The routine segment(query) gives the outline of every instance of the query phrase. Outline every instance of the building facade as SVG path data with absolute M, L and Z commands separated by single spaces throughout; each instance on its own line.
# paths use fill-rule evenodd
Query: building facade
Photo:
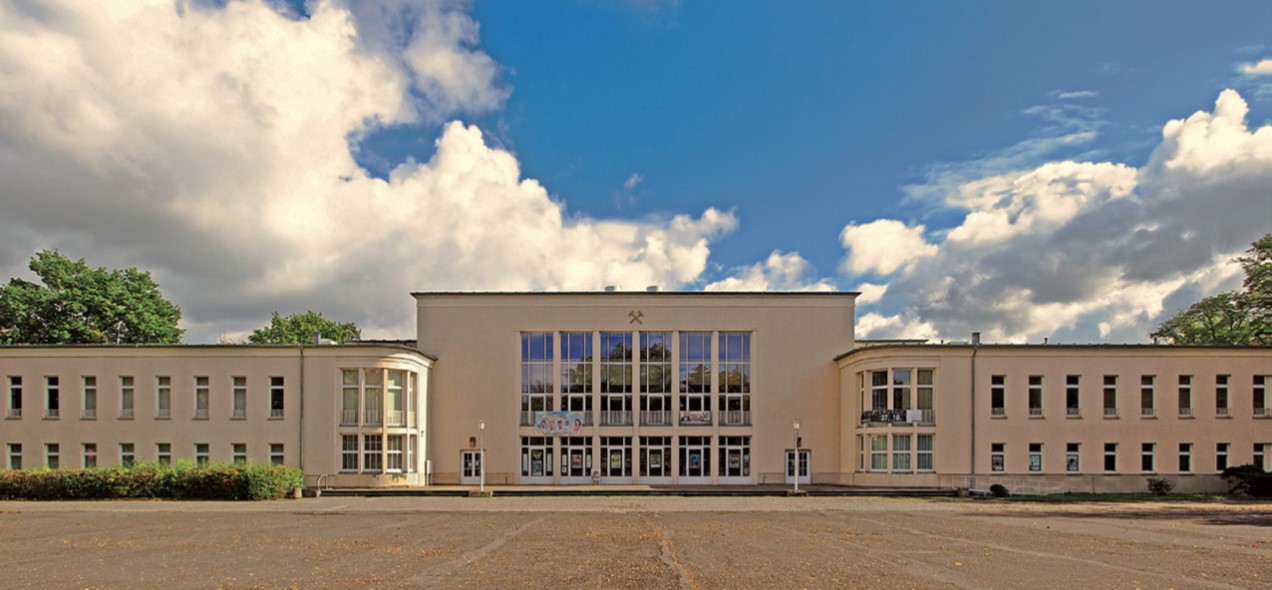
M 1181 491 L 1224 489 L 1218 474 L 1226 466 L 1253 463 L 1272 469 L 1272 348 L 1224 347 L 930 344 L 913 341 L 854 341 L 854 293 L 591 292 L 587 293 L 417 293 L 417 336 L 411 342 L 297 346 L 68 346 L 0 348 L 0 371 L 5 397 L 0 443 L 5 468 L 73 468 L 144 462 L 278 462 L 302 467 L 309 483 L 345 487 L 446 484 L 577 484 L 592 482 L 703 485 L 819 483 L 892 487 L 986 487 L 998 482 L 1015 491 L 1141 491 L 1148 476 L 1171 479 Z

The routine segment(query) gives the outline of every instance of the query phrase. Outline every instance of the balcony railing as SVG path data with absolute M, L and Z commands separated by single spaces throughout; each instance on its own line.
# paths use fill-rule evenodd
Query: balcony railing
M 881 409 L 863 411 L 861 415 L 861 423 L 898 423 L 921 424 L 929 425 L 934 423 L 934 410 L 930 409 L 914 410 Z
M 619 411 L 601 411 L 601 424 L 608 426 L 623 426 L 632 424 L 632 412 L 628 410 L 623 410 Z
M 535 423 L 535 411 L 521 411 L 520 414 L 520 425 L 525 426 L 533 426 Z
M 340 424 L 343 426 L 353 426 L 358 424 L 358 409 L 342 409 Z
M 1253 415 L 1256 417 L 1265 417 L 1269 416 L 1269 409 L 1265 407 L 1254 407 L 1253 410 Z
M 96 408 L 85 408 L 82 412 L 82 418 L 87 419 L 94 419 L 97 417 L 97 413 Z
M 388 418 L 389 426 L 394 426 L 396 427 L 405 426 L 405 412 L 400 410 L 390 410 L 388 413 Z
M 1226 417 L 1230 415 L 1230 411 L 1228 407 L 1217 407 L 1216 410 L 1216 415 L 1222 417 Z
M 751 420 L 750 411 L 744 410 L 722 410 L 719 417 L 721 426 L 747 426 L 751 424 Z
M 1029 407 L 1029 415 L 1032 417 L 1040 417 L 1043 415 L 1043 411 L 1041 407 Z
M 1117 417 L 1117 407 L 1105 407 L 1103 413 L 1105 417 Z
M 991 410 L 991 416 L 1005 416 L 1005 408 L 1001 407 L 993 407 Z
M 170 408 L 158 408 L 157 410 L 156 417 L 160 419 L 168 419 L 171 417 L 171 413 Z
M 51 419 L 55 419 L 59 418 L 59 414 L 60 412 L 59 408 L 47 408 L 45 413 L 45 417 Z
M 8 418 L 22 418 L 22 408 L 9 408 L 8 413 Z
M 680 411 L 679 416 L 679 421 L 681 426 L 704 425 L 711 425 L 711 411 Z
M 1068 416 L 1080 416 L 1080 408 L 1075 406 L 1076 407 L 1068 407 L 1066 411 Z
M 1178 415 L 1181 417 L 1192 417 L 1192 407 L 1180 407 Z
M 363 425 L 373 425 L 378 426 L 382 424 L 382 411 L 378 408 L 373 409 L 368 409 L 363 411 Z
M 208 418 L 208 408 L 196 408 L 194 417 L 197 419 L 204 419 Z M 131 417 L 132 410 L 128 410 L 129 417 Z
M 133 419 L 134 415 L 134 411 L 133 408 L 123 408 L 120 412 L 120 419 Z M 203 410 L 204 414 L 203 418 L 206 417 L 206 410 Z
M 642 411 L 640 414 L 641 425 L 648 426 L 666 426 L 671 425 L 671 411 Z
M 1141 416 L 1146 418 L 1150 418 L 1155 416 L 1155 408 L 1150 407 L 1141 408 Z

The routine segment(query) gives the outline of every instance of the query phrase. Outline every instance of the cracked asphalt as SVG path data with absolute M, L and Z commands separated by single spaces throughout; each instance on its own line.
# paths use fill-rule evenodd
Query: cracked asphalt
M 0 588 L 662 588 L 673 589 L 758 588 L 1272 588 L 1272 503 L 1118 503 L 1046 504 L 946 499 L 737 497 L 725 498 L 633 497 L 499 497 L 489 498 L 409 497 L 377 498 L 325 498 L 254 503 L 130 501 L 100 502 L 0 502 Z

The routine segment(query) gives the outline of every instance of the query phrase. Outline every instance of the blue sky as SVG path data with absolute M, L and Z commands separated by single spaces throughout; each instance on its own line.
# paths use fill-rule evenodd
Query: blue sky
M 314 309 L 361 324 L 370 336 L 403 337 L 414 331 L 409 291 L 633 288 L 859 290 L 858 335 L 958 339 L 976 329 L 999 341 L 1143 341 L 1155 323 L 1201 296 L 1240 284 L 1229 259 L 1272 228 L 1272 200 L 1261 189 L 1272 179 L 1272 2 L 1112 2 L 601 2 L 338 1 L 283 4 L 263 1 L 120 2 L 107 13 L 73 2 L 0 6 L 0 165 L 11 187 L 1 192 L 0 268 L 19 276 L 32 251 L 52 246 L 96 264 L 147 267 L 183 309 L 192 342 L 236 337 L 268 321 L 270 312 Z

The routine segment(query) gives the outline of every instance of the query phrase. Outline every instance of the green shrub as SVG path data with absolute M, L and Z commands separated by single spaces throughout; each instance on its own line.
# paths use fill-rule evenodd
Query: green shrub
M 278 465 L 249 465 L 244 474 L 247 484 L 247 499 L 254 500 L 276 499 L 285 497 L 295 489 L 303 487 L 303 472 L 296 468 Z
M 1229 483 L 1229 492 L 1238 495 L 1246 495 L 1258 498 L 1272 498 L 1272 474 L 1263 471 L 1260 467 L 1253 464 L 1246 464 L 1227 468 L 1222 472 L 1221 477 Z
M 196 466 L 185 460 L 174 465 L 143 464 L 130 467 L 20 471 L 0 470 L 0 499 L 16 499 L 39 500 L 143 498 L 226 500 L 259 500 L 283 498 L 303 485 L 303 473 L 295 467 L 266 465 L 233 466 L 229 465 Z
M 1163 496 L 1168 494 L 1174 489 L 1175 485 L 1172 481 L 1163 478 L 1149 477 L 1147 480 L 1148 491 L 1152 494 L 1158 496 Z
M 990 486 L 989 490 L 992 496 L 1000 498 L 1010 496 L 1010 492 L 1006 487 L 1001 484 L 996 483 Z

